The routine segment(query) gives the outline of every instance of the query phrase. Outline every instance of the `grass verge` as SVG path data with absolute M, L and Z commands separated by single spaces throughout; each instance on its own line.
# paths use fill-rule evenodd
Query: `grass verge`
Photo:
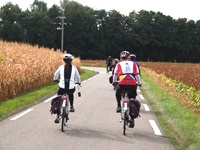
M 145 75 L 141 75 L 142 81 L 142 85 L 141 89 L 144 95 L 148 100 L 154 110 L 163 129 L 166 134 L 166 135 L 170 140 L 174 146 L 176 150 L 199 150 L 200 148 L 200 118 L 195 114 L 183 107 L 177 100 L 172 97 L 163 89 L 157 85 Z
M 32 105 L 36 104 L 41 101 L 44 100 L 49 97 L 53 95 L 56 91 L 59 85 L 54 83 L 47 86 L 41 88 L 24 94 L 13 99 L 8 100 L 4 102 L 0 102 L 0 121 L 1 121 L 11 115 L 26 108 L 31 106 Z M 81 68 L 80 72 L 82 81 L 96 74 L 96 72 L 89 70 L 83 69 Z

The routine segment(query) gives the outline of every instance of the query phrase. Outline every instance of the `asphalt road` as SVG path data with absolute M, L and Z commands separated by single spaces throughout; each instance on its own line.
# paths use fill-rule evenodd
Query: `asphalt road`
M 0 122 L 0 150 L 61 150 L 65 149 L 70 150 L 123 150 L 127 149 L 144 150 L 174 150 L 173 146 L 166 137 L 159 124 L 153 110 L 146 99 L 142 95 L 141 91 L 139 89 L 137 98 L 141 103 L 141 111 L 140 113 L 141 117 L 135 120 L 135 128 L 128 128 L 126 137 L 122 133 L 122 123 L 120 123 L 120 114 L 115 112 L 117 104 L 116 105 L 115 94 L 111 84 L 108 81 L 110 74 L 107 74 L 105 68 L 101 68 L 87 67 L 88 69 L 95 70 L 100 73 L 95 76 L 82 82 L 81 92 L 82 96 L 79 98 L 76 90 L 75 95 L 75 107 L 76 111 L 74 113 L 70 113 L 69 120 L 63 134 L 60 129 L 60 124 L 54 124 L 55 115 L 51 115 L 49 111 L 50 107 L 50 100 L 46 100 L 23 111 Z

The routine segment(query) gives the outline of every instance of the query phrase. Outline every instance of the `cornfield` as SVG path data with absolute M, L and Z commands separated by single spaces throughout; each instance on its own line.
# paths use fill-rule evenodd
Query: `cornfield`
M 145 73 L 147 75 L 167 91 L 179 101 L 183 106 L 197 114 L 200 115 L 200 78 L 199 74 L 200 70 L 200 64 L 184 63 L 175 63 L 147 62 L 143 62 L 141 63 L 140 64 L 142 69 Z
M 86 66 L 99 67 L 105 67 L 106 65 L 106 60 L 81 60 L 81 66 Z
M 159 74 L 163 74 L 167 77 L 177 81 L 182 82 L 189 86 L 194 87 L 199 90 L 200 90 L 200 64 L 186 63 L 175 63 L 157 62 L 141 62 L 140 65 L 146 68 L 149 68 Z
M 53 75 L 57 68 L 63 63 L 62 59 L 63 53 L 44 48 L 38 48 L 38 46 L 32 46 L 27 44 L 23 44 L 11 42 L 6 42 L 0 41 L 0 101 L 4 101 L 4 100 L 12 98 L 20 94 L 43 86 L 52 83 L 53 79 Z M 75 58 L 73 62 L 80 70 L 80 58 Z

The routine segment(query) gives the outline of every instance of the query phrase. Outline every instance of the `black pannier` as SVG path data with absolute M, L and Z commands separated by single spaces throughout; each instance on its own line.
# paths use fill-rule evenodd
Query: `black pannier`
M 62 102 L 61 96 L 58 96 L 54 98 L 51 100 L 51 106 L 50 110 L 51 114 L 60 114 L 61 100 Z

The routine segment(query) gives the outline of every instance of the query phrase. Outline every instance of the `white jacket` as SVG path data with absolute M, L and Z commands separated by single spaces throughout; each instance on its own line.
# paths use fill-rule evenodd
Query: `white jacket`
M 58 80 L 59 75 L 60 77 L 59 87 L 64 89 L 65 88 L 65 84 L 64 71 L 65 65 L 61 65 L 56 71 L 54 74 L 54 80 Z M 75 86 L 74 78 L 76 78 L 76 82 L 81 83 L 81 81 L 79 73 L 77 69 L 74 65 L 72 65 L 72 69 L 70 77 L 69 89 L 73 89 Z

